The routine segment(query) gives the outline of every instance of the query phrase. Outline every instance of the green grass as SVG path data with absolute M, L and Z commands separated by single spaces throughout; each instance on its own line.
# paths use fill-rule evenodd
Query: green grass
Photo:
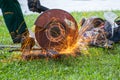
M 120 78 L 120 45 L 119 43 L 114 45 L 114 49 L 110 50 L 101 48 L 96 48 L 94 47 L 89 49 L 89 56 L 87 55 L 83 55 L 75 57 L 64 57 L 58 60 L 50 59 L 51 60 L 45 59 L 33 60 L 29 61 L 25 61 L 20 58 L 21 53 L 16 52 L 12 53 L 9 53 L 8 51 L 9 49 L 0 50 L 0 80 L 119 80 Z M 13 46 L 10 36 L 6 27 L 3 20 L 2 16 L 0 16 L 0 44 L 12 44 Z M 102 18 L 103 18 L 103 12 L 74 12 L 70 13 L 72 14 L 78 23 L 83 17 L 98 16 Z M 30 30 L 34 23 L 34 22 L 38 15 L 26 15 L 28 16 L 24 16 L 27 24 Z M 120 11 L 114 11 L 116 14 L 120 15 Z

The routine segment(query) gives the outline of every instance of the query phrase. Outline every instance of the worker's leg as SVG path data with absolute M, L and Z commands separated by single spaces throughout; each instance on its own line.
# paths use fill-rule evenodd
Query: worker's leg
M 6 25 L 9 31 L 14 43 L 19 43 L 21 40 L 21 36 L 25 34 L 28 34 L 28 30 L 25 22 L 23 16 L 20 5 L 19 4 L 17 0 L 0 0 L 0 5 L 3 15 Z

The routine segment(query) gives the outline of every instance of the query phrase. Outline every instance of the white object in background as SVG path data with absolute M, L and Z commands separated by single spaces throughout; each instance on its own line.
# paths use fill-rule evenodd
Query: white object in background
M 29 37 L 31 37 L 35 39 L 35 35 L 34 32 L 33 32 L 29 29 L 28 28 L 29 33 Z
M 109 22 L 110 22 L 110 23 L 112 26 L 112 37 L 114 33 L 114 28 L 117 28 L 119 26 L 114 22 L 117 17 L 118 17 L 115 13 L 111 12 L 105 12 L 104 15 L 105 19 Z

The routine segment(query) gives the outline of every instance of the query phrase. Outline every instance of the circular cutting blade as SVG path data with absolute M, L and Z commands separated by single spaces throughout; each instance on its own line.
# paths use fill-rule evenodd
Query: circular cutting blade
M 63 10 L 57 9 L 50 9 L 52 10 L 48 10 L 41 14 L 37 19 L 35 23 L 35 36 L 38 43 L 43 49 L 52 49 L 58 51 L 62 50 L 63 48 L 65 49 L 69 43 L 71 46 L 76 41 L 78 33 L 78 27 L 76 22 L 74 18 L 67 12 Z

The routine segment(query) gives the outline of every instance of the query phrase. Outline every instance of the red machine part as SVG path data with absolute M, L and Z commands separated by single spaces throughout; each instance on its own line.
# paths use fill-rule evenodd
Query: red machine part
M 38 43 L 43 49 L 51 49 L 57 51 L 61 51 L 64 47 L 64 50 L 67 46 L 65 45 L 68 45 L 68 41 L 71 45 L 75 43 L 73 42 L 76 42 L 78 34 L 78 27 L 76 22 L 74 18 L 67 12 L 63 10 L 57 9 L 50 9 L 52 10 L 48 10 L 41 14 L 37 19 L 35 23 L 35 36 Z

